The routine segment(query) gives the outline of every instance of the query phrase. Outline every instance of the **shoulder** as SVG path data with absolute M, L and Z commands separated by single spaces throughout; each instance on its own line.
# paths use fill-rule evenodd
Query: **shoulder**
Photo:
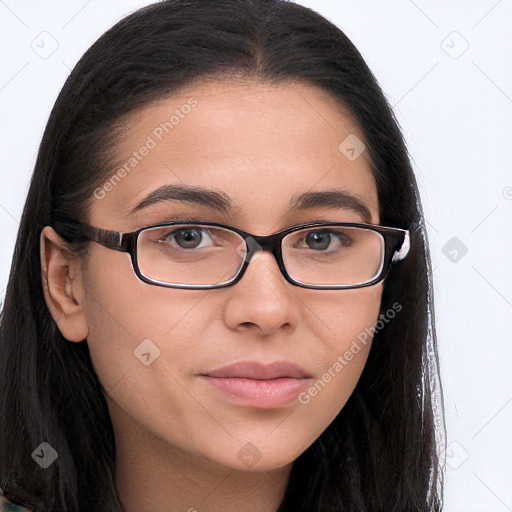
M 10 501 L 4 496 L 2 491 L 0 489 L 0 512 L 32 512 L 31 510 L 15 504 Z

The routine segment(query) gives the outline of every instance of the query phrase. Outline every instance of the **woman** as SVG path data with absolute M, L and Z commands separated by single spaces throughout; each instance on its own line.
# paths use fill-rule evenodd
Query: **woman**
M 442 509 L 438 437 L 441 421 L 430 259 L 418 190 L 400 130 L 378 84 L 357 50 L 341 31 L 311 9 L 281 0 L 170 0 L 143 8 L 117 23 L 89 49 L 71 73 L 56 102 L 43 137 L 21 223 L 1 321 L 2 376 L 0 486 L 11 501 L 38 511 L 179 511 L 437 511 Z

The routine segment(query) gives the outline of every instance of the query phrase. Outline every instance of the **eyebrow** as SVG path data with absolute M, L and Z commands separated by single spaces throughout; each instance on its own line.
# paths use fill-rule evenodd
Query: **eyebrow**
M 234 208 L 229 196 L 223 192 L 205 188 L 178 184 L 173 185 L 165 185 L 160 187 L 152 192 L 141 201 L 138 205 L 131 209 L 128 215 L 132 215 L 141 210 L 157 203 L 172 201 L 181 201 L 198 204 L 225 213 L 230 213 Z
M 365 223 L 371 223 L 372 216 L 369 208 L 361 198 L 350 192 L 340 189 L 329 189 L 331 190 L 305 192 L 299 195 L 295 195 L 291 198 L 290 203 L 291 209 L 305 209 L 317 207 L 329 207 L 337 209 L 345 209 L 350 210 L 360 215 Z
M 201 205 L 226 214 L 233 214 L 233 211 L 239 209 L 224 192 L 201 187 L 178 184 L 162 186 L 152 192 L 147 196 L 129 212 L 130 216 L 143 209 L 160 202 L 180 201 Z M 290 210 L 302 210 L 317 207 L 326 207 L 350 210 L 360 215 L 365 223 L 371 223 L 371 211 L 361 198 L 350 192 L 340 189 L 331 189 L 322 191 L 310 191 L 294 195 L 290 200 Z

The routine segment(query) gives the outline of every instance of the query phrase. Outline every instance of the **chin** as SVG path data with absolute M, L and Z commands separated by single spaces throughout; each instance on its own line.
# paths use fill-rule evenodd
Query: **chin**
M 248 441 L 235 451 L 233 458 L 225 459 L 226 452 L 223 453 L 224 457 L 217 457 L 209 459 L 231 469 L 239 471 L 252 472 L 267 472 L 283 468 L 291 464 L 304 452 L 298 449 L 294 450 L 290 449 L 285 452 L 281 449 L 268 447 L 267 449 L 260 449 L 254 444 Z

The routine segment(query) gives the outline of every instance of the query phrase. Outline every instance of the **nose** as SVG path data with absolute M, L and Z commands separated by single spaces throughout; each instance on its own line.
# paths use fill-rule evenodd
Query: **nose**
M 225 323 L 230 329 L 239 331 L 251 329 L 262 335 L 271 335 L 282 329 L 292 333 L 296 329 L 300 316 L 300 302 L 292 285 L 286 281 L 280 270 L 273 254 L 269 251 L 257 251 L 253 255 L 243 276 L 237 283 L 226 289 L 226 294 L 230 296 L 225 304 L 223 313 Z

